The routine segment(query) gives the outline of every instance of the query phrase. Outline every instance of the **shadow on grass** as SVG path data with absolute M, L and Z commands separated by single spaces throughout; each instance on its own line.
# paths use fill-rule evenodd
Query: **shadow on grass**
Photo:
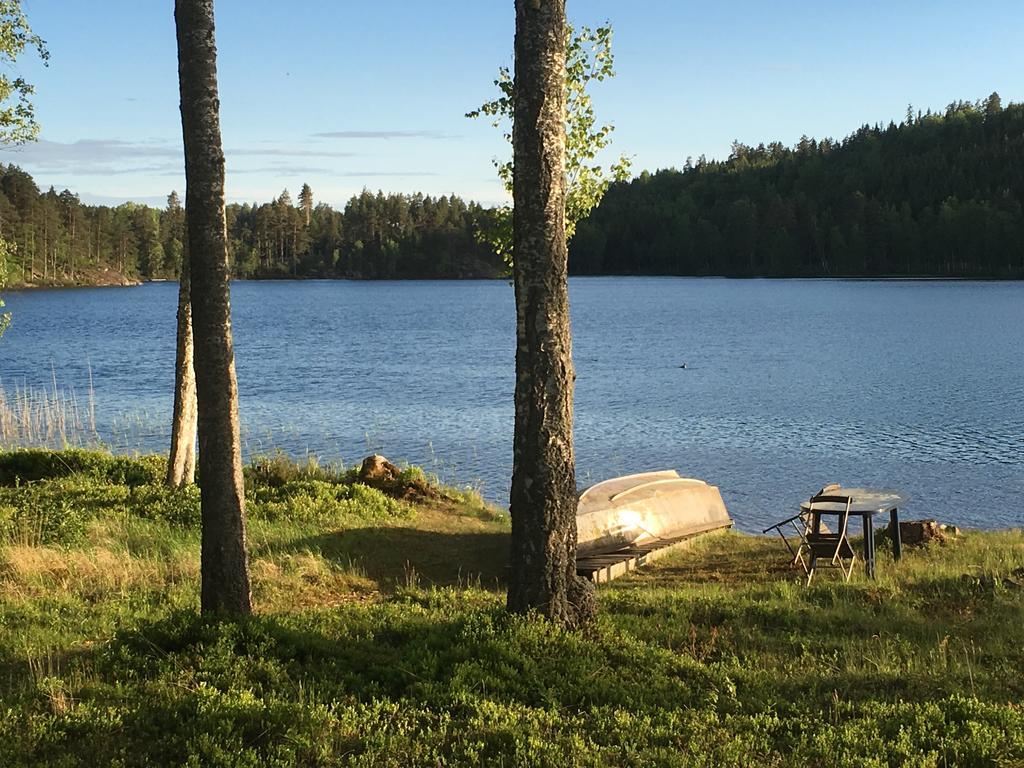
M 802 574 L 800 567 L 791 567 L 789 554 L 780 540 L 766 537 L 757 537 L 734 533 L 708 537 L 690 549 L 683 550 L 649 567 L 634 572 L 629 578 L 617 581 L 612 586 L 617 589 L 645 589 L 661 587 L 667 588 L 714 583 L 730 585 L 761 584 L 782 581 L 797 581 Z
M 80 673 L 82 669 L 91 670 L 95 656 L 91 650 L 77 649 L 50 649 L 24 657 L 0 655 L 0 703 L 29 692 L 44 690 L 48 680 L 55 680 L 70 673 Z
M 489 589 L 505 589 L 509 544 L 509 534 L 501 532 L 448 533 L 406 527 L 376 527 L 343 530 L 297 540 L 285 546 L 284 551 L 316 553 L 341 567 L 356 566 L 385 591 L 397 585 L 414 586 L 478 586 Z
M 645 644 L 623 651 L 616 636 L 588 640 L 550 624 L 507 615 L 496 604 L 470 609 L 459 597 L 422 595 L 417 599 L 297 617 L 257 616 L 228 622 L 183 611 L 124 630 L 109 641 L 90 650 L 90 672 L 83 684 L 70 681 L 62 689 L 88 712 L 103 712 L 102 716 L 77 717 L 62 701 L 47 700 L 42 691 L 26 690 L 16 701 L 8 731 L 13 742 L 0 746 L 0 754 L 33 754 L 33 764 L 146 765 L 220 764 L 241 765 L 323 765 L 322 755 L 376 754 L 375 764 L 440 764 L 435 755 L 426 763 L 416 760 L 417 743 L 429 728 L 441 756 L 473 726 L 475 759 L 456 761 L 462 764 L 496 764 L 511 746 L 502 731 L 513 732 L 524 710 L 581 711 L 598 703 L 631 711 L 651 711 L 665 705 L 707 709 L 729 694 L 729 678 Z M 379 757 L 409 747 L 411 758 L 381 762 Z M 438 726 L 440 713 L 450 713 L 455 727 Z M 246 760 L 225 760 L 225 756 L 245 753 Z M 492 724 L 481 730 L 479 712 Z M 568 731 L 579 726 L 568 720 L 561 727 Z
M 691 549 L 684 550 L 650 567 L 639 570 L 629 578 L 615 583 L 615 588 L 626 589 L 661 587 L 666 588 L 697 585 L 718 584 L 731 586 L 762 585 L 778 582 L 803 583 L 807 577 L 800 566 L 792 564 L 792 556 L 778 537 L 756 536 L 730 532 L 726 534 L 708 537 Z M 851 541 L 856 554 L 854 581 L 865 579 L 864 562 L 861 552 L 861 540 L 855 537 Z M 815 577 L 816 584 L 840 580 L 837 570 L 821 566 Z M 878 552 L 875 566 L 880 570 L 893 565 L 886 553 Z

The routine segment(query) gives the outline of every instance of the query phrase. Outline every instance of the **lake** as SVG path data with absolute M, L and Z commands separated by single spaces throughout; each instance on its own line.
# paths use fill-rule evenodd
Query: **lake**
M 635 471 L 668 468 L 718 484 L 739 527 L 750 532 L 795 511 L 797 502 L 828 482 L 893 487 L 913 496 L 907 513 L 973 527 L 1020 526 L 1024 520 L 1024 284 L 996 282 L 581 278 L 570 281 L 576 369 L 576 446 L 579 485 Z M 234 282 L 232 299 L 244 448 L 248 455 L 282 450 L 353 464 L 372 451 L 422 466 L 450 482 L 477 485 L 488 499 L 506 505 L 511 466 L 514 315 L 512 288 L 504 281 L 418 282 Z M 83 401 L 93 380 L 99 435 L 117 450 L 166 451 L 173 379 L 176 283 L 156 283 L 135 287 L 16 292 L 5 295 L 15 322 L 0 343 L 0 382 L 10 395 L 16 386 L 72 388 Z

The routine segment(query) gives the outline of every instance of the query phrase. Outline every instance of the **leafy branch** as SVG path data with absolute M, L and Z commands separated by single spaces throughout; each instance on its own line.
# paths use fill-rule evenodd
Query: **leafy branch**
M 44 41 L 32 31 L 24 14 L 19 0 L 0 0 L 0 145 L 21 144 L 35 139 L 39 132 L 31 97 L 35 91 L 34 87 L 21 77 L 12 78 L 5 72 L 28 47 L 34 48 L 44 65 L 49 61 L 49 54 Z
M 566 199 L 565 222 L 567 238 L 571 238 L 578 223 L 599 203 L 611 182 L 627 180 L 631 162 L 624 154 L 606 168 L 594 162 L 600 152 L 609 146 L 614 125 L 598 123 L 588 87 L 594 81 L 600 82 L 615 76 L 611 42 L 612 28 L 607 24 L 594 29 L 584 26 L 577 31 L 567 25 L 566 74 L 565 92 L 566 98 Z M 494 126 L 502 130 L 504 138 L 511 143 L 511 128 L 515 102 L 514 79 L 508 67 L 501 67 L 495 83 L 500 96 L 465 114 L 470 118 L 489 117 Z M 481 226 L 477 233 L 479 239 L 490 244 L 510 267 L 512 262 L 512 207 L 506 204 L 496 209 L 492 220 Z M 513 189 L 513 160 L 493 159 L 498 175 L 508 193 Z

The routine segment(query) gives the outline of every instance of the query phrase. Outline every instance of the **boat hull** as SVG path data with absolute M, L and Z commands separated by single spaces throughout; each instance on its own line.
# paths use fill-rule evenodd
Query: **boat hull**
M 680 477 L 673 469 L 633 475 L 607 480 L 590 487 L 580 495 L 577 513 L 577 556 L 612 552 L 660 540 L 670 540 L 729 527 L 732 523 L 718 488 L 696 479 Z

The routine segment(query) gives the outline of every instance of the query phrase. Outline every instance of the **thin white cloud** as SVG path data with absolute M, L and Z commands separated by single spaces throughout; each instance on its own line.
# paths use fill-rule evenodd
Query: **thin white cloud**
M 419 177 L 436 176 L 436 172 L 409 170 L 387 171 L 355 171 L 335 172 L 321 167 L 279 165 L 272 166 L 245 168 L 233 168 L 229 166 L 227 170 L 227 176 L 247 174 L 288 175 L 316 175 L 326 177 L 362 178 L 367 177 Z
M 117 139 L 82 139 L 72 142 L 58 142 L 43 139 L 20 147 L 0 149 L 0 161 L 22 166 L 31 173 L 57 173 L 70 176 L 103 176 L 133 174 L 140 175 L 175 175 L 183 173 L 184 161 L 181 145 L 162 140 L 128 141 Z M 257 157 L 310 158 L 332 159 L 354 157 L 355 153 L 329 150 L 309 149 L 293 149 L 286 147 L 236 147 L 225 151 L 230 166 L 235 158 Z M 259 172 L 260 168 L 235 172 Z M 323 172 L 323 168 L 311 170 Z
M 79 199 L 84 203 L 90 205 L 102 205 L 114 207 L 121 205 L 128 201 L 146 205 L 156 208 L 163 208 L 166 204 L 167 195 L 122 195 L 121 196 L 95 194 L 88 192 L 83 192 L 79 194 Z
M 443 140 L 456 139 L 460 136 L 435 130 L 342 130 L 338 131 L 322 132 L 311 134 L 315 138 L 346 139 L 381 139 L 385 140 L 396 139 L 422 139 Z
M 73 142 L 57 142 L 44 139 L 15 148 L 0 149 L 0 159 L 21 165 L 30 170 L 59 170 L 74 174 L 86 174 L 102 172 L 131 172 L 136 168 L 143 168 L 140 172 L 151 173 L 154 159 L 182 158 L 182 149 L 160 142 L 132 142 L 114 139 L 83 139 Z M 151 161 L 144 166 L 139 166 L 139 161 Z
M 231 176 L 243 174 L 266 174 L 270 176 L 274 175 L 323 174 L 327 172 L 323 167 L 282 165 L 255 167 L 237 168 L 233 167 L 229 164 L 227 168 L 227 176 Z
M 354 171 L 352 172 L 346 172 L 338 174 L 330 174 L 334 176 L 361 178 L 362 177 L 424 177 L 437 176 L 438 174 L 434 172 L 422 171 L 384 171 L 380 172 L 372 171 Z
M 269 156 L 292 157 L 319 157 L 342 158 L 359 156 L 355 153 L 348 152 L 317 150 L 302 150 L 286 148 L 248 148 L 246 149 L 228 149 L 224 152 L 228 157 L 243 156 Z

